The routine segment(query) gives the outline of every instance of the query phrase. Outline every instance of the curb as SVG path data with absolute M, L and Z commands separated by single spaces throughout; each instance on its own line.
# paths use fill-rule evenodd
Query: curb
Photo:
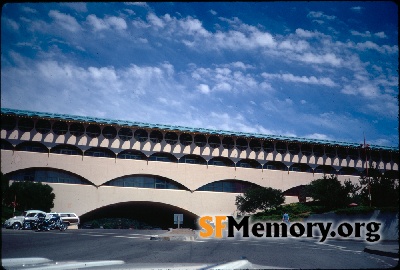
M 172 235 L 168 236 L 152 236 L 151 235 L 150 240 L 165 241 L 191 241 L 195 240 L 195 236 L 185 236 L 179 235 L 173 236 L 175 235 Z
M 398 246 L 392 245 L 390 245 L 390 246 L 393 251 L 379 249 L 379 247 L 366 247 L 364 248 L 364 252 L 377 255 L 389 257 L 395 258 L 399 258 Z M 394 251 L 397 247 L 397 251 L 398 252 Z

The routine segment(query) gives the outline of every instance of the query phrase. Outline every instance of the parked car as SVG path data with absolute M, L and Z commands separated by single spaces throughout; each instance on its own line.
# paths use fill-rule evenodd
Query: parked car
M 27 210 L 29 211 L 24 211 L 22 216 L 15 216 L 5 221 L 3 226 L 6 228 L 11 228 L 17 230 L 17 229 L 21 229 L 25 227 L 24 225 L 29 226 L 27 225 L 36 220 L 39 214 L 42 215 L 46 215 L 46 212 L 39 210 Z
M 74 213 L 58 213 L 60 216 L 64 224 L 66 224 L 68 226 L 75 225 L 79 226 L 80 222 L 80 220 L 79 216 Z

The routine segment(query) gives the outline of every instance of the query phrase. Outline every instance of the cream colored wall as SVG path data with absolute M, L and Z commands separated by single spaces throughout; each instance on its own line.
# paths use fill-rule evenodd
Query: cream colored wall
M 54 211 L 71 211 L 81 215 L 97 208 L 120 202 L 141 201 L 159 202 L 179 207 L 200 216 L 210 214 L 222 214 L 229 215 L 235 212 L 235 198 L 238 194 L 232 193 L 197 191 L 193 191 L 204 185 L 216 181 L 228 179 L 234 179 L 246 181 L 266 187 L 273 187 L 284 191 L 296 186 L 309 183 L 314 179 L 320 178 L 323 174 L 316 174 L 300 172 L 293 172 L 244 168 L 238 168 L 177 163 L 118 159 L 51 154 L 19 151 L 1 150 L 1 171 L 5 174 L 23 169 L 36 167 L 60 169 L 74 173 L 88 180 L 98 186 L 49 183 L 53 188 L 56 195 Z M 185 186 L 193 192 L 181 190 L 168 190 L 125 187 L 99 186 L 106 182 L 119 177 L 133 174 L 146 174 L 162 176 L 175 181 Z M 337 176 L 343 182 L 346 178 L 358 183 L 358 177 L 352 176 Z M 286 203 L 297 202 L 297 197 L 286 197 Z

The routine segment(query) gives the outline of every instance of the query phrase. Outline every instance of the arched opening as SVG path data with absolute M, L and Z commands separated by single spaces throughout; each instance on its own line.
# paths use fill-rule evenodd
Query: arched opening
M 193 164 L 206 165 L 207 163 L 207 161 L 202 157 L 197 155 L 189 154 L 184 156 L 179 159 L 179 163 L 186 163 Z
M 140 142 L 144 142 L 148 139 L 148 135 L 147 131 L 142 129 L 139 129 L 134 132 L 134 136 L 135 140 Z
M 14 146 L 9 142 L 3 139 L 1 139 L 1 149 L 4 150 L 14 150 Z
M 131 129 L 129 128 L 123 128 L 125 127 L 121 128 L 118 132 L 118 135 L 121 140 L 126 141 L 130 141 L 132 139 L 133 135 L 133 133 Z
M 1 118 L 1 129 L 9 131 L 14 129 L 16 126 L 16 118 L 12 116 L 2 115 Z
M 316 173 L 331 174 L 336 174 L 336 170 L 331 166 L 327 165 L 320 165 L 318 166 L 314 169 L 315 174 Z
M 191 145 L 193 141 L 193 139 L 191 135 L 186 133 L 182 133 L 184 134 L 180 134 L 180 143 L 185 146 Z
M 25 181 L 38 182 L 55 183 L 70 184 L 93 185 L 93 184 L 84 178 L 80 176 L 67 171 L 57 169 L 47 168 L 30 168 L 28 169 L 24 169 L 13 172 L 7 174 L 8 179 L 15 181 Z
M 252 139 L 251 141 L 250 139 L 249 145 L 250 149 L 255 152 L 259 152 L 261 149 L 261 142 L 258 140 Z
M 173 155 L 169 153 L 163 152 L 159 152 L 151 155 L 148 159 L 149 161 L 153 161 L 170 162 L 178 162 L 177 158 Z
M 107 221 L 109 225 L 114 220 L 115 228 L 150 229 L 161 229 L 166 230 L 169 228 L 178 228 L 174 223 L 174 214 L 183 214 L 183 224 L 179 227 L 185 228 L 197 229 L 197 216 L 194 214 L 188 211 L 178 207 L 158 202 L 139 201 L 137 202 L 122 202 L 101 207 L 80 216 L 81 224 L 85 225 L 94 226 L 94 228 L 105 227 Z
M 38 152 L 41 153 L 47 153 L 49 152 L 47 147 L 44 145 L 38 142 L 24 142 L 19 144 L 18 144 L 15 149 L 17 151 Z
M 251 168 L 257 169 L 261 169 L 262 167 L 262 165 L 257 161 L 253 159 L 243 159 L 236 163 L 236 167 Z
M 92 124 L 88 126 L 87 125 L 86 131 L 86 135 L 91 138 L 96 138 L 100 136 L 101 132 L 101 130 L 99 126 L 97 125 Z
M 219 137 L 214 135 L 213 135 L 208 138 L 208 143 L 211 148 L 219 148 L 221 144 L 221 141 Z
M 50 153 L 58 154 L 73 155 L 78 155 L 82 156 L 83 155 L 83 151 L 74 145 L 63 144 L 61 145 L 57 145 L 50 149 Z
M 84 133 L 85 129 L 83 125 L 79 123 L 74 123 L 72 124 L 71 124 L 70 128 L 70 132 L 73 136 L 78 137 L 82 136 Z
M 164 189 L 188 190 L 186 187 L 179 183 L 167 178 L 154 175 L 128 175 L 130 176 L 125 176 L 114 179 L 107 182 L 102 185 L 107 186 L 131 187 L 141 188 Z
M 34 127 L 34 123 L 32 119 L 28 118 L 20 118 L 18 121 L 18 129 L 23 132 L 30 132 Z
M 224 157 L 215 157 L 208 161 L 208 165 L 220 166 L 233 167 L 235 166 L 234 162 L 228 158 Z
M 295 163 L 297 164 L 293 164 L 289 167 L 289 171 L 302 172 L 307 172 L 312 173 L 312 169 L 309 165 L 301 163 Z
M 246 139 L 242 138 L 237 138 L 236 141 L 236 148 L 239 150 L 243 151 L 247 149 L 248 147 L 248 143 Z
M 200 147 L 204 147 L 207 143 L 207 139 L 204 135 L 198 134 L 194 137 L 194 142 L 196 146 Z
M 117 155 L 117 158 L 122 159 L 129 159 L 142 160 L 146 160 L 147 158 L 145 154 L 140 151 L 136 150 L 125 150 L 121 152 Z
M 165 140 L 167 144 L 171 145 L 175 145 L 177 143 L 178 139 L 178 135 L 176 133 L 172 132 L 167 132 L 165 135 Z
M 101 157 L 111 158 L 115 158 L 116 156 L 116 154 L 111 150 L 107 148 L 101 147 L 94 147 L 89 149 L 84 152 L 84 156 Z
M 286 154 L 287 150 L 287 144 L 284 142 L 278 141 L 275 146 L 276 148 L 276 152 L 282 154 Z
M 337 156 L 341 159 L 346 159 L 348 155 L 348 149 L 344 148 L 338 148 L 337 151 Z
M 322 157 L 324 154 L 324 150 L 322 146 L 318 145 L 314 145 L 313 148 L 313 153 L 315 157 Z
M 309 144 L 302 144 L 301 147 L 301 153 L 306 156 L 308 157 L 312 155 L 312 146 Z
M 234 146 L 234 142 L 232 138 L 230 137 L 224 137 L 222 140 L 222 144 L 223 148 L 228 149 L 232 149 Z
M 274 161 L 271 161 L 267 162 L 264 166 L 265 169 L 272 170 L 278 170 L 285 171 L 287 170 L 287 166 L 282 163 L 283 162 Z
M 113 139 L 115 138 L 117 134 L 117 130 L 112 126 L 107 126 L 103 128 L 102 132 L 103 136 L 107 139 Z
M 154 143 L 160 143 L 163 139 L 163 134 L 158 130 L 153 130 L 150 134 L 150 141 Z
M 260 187 L 261 186 L 246 181 L 238 180 L 219 180 L 221 181 L 216 181 L 205 185 L 197 189 L 196 191 L 206 191 L 217 192 L 238 193 L 244 193 L 247 189 L 252 188 Z
M 52 129 L 55 134 L 58 135 L 65 135 L 68 131 L 68 126 L 66 122 L 62 121 L 56 121 L 53 125 Z
M 336 148 L 334 147 L 329 146 L 325 146 L 325 155 L 330 158 L 335 158 L 336 156 Z
M 291 155 L 298 155 L 300 151 L 300 145 L 297 143 L 289 143 L 288 146 L 288 150 Z
M 263 148 L 266 153 L 272 153 L 274 150 L 274 145 L 272 141 L 263 141 Z
M 42 134 L 47 134 L 51 129 L 51 124 L 48 120 L 40 119 L 36 122 L 36 128 L 37 132 L 41 133 Z

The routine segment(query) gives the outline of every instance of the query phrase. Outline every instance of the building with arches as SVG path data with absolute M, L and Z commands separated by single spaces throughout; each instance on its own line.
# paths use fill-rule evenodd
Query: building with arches
M 284 191 L 287 203 L 299 201 L 295 188 L 307 184 L 325 174 L 337 174 L 340 181 L 348 179 L 357 183 L 360 175 L 373 166 L 379 174 L 397 174 L 399 161 L 398 148 L 370 145 L 366 151 L 359 144 L 320 140 L 196 128 L 153 124 L 89 117 L 18 110 L 1 108 L 1 170 L 10 180 L 42 182 L 51 185 L 56 195 L 54 212 L 74 212 L 82 216 L 112 206 L 135 206 L 134 211 L 153 211 L 150 206 L 163 206 L 173 212 L 180 212 L 193 218 L 204 215 L 232 215 L 235 211 L 235 197 L 251 186 L 273 187 Z M 161 215 L 162 209 L 152 215 Z

